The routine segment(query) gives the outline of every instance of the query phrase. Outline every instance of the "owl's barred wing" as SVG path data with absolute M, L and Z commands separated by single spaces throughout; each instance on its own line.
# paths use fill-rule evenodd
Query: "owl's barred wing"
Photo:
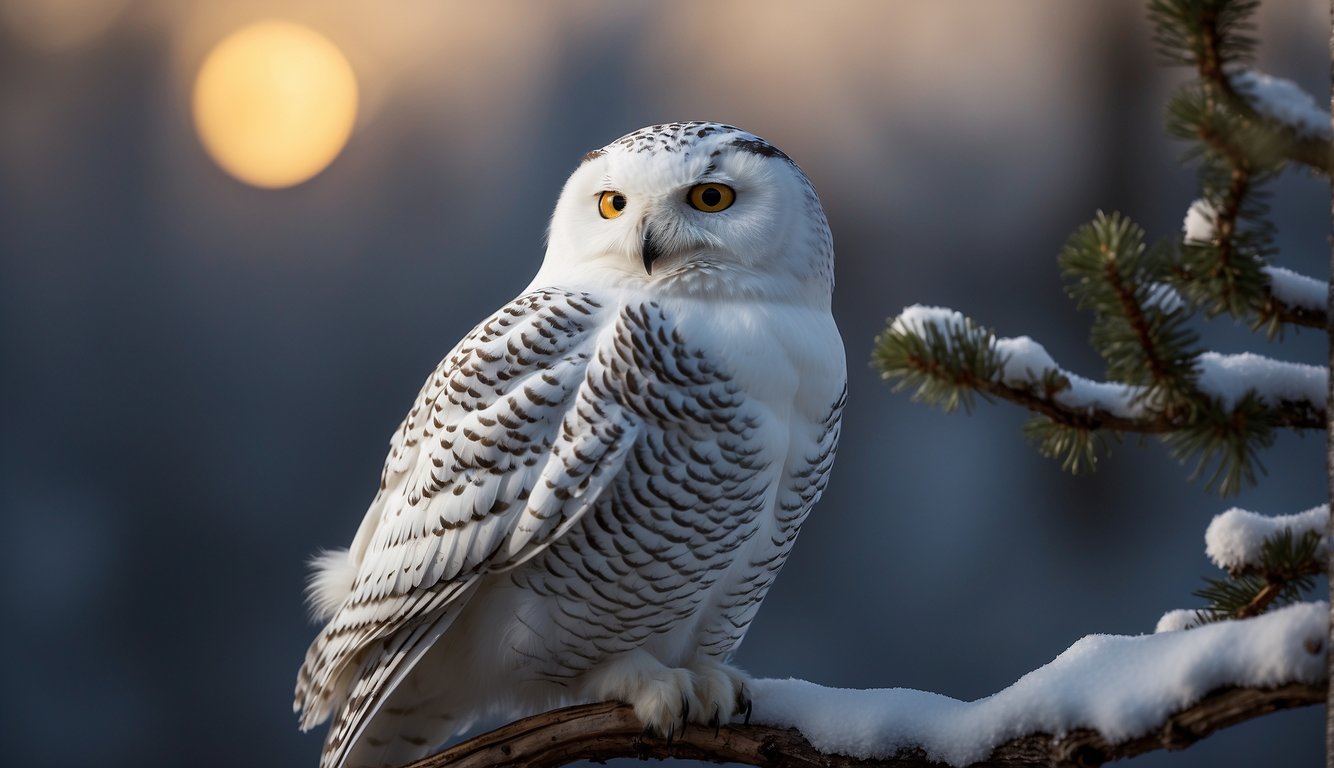
M 309 650 L 298 680 L 296 701 L 305 729 L 322 722 L 347 691 L 351 696 L 330 733 L 329 747 L 337 751 L 353 741 L 367 718 L 421 654 L 446 629 L 479 575 L 512 567 L 538 552 L 580 517 L 619 468 L 639 426 L 586 375 L 603 314 L 599 305 L 586 295 L 543 290 L 515 300 L 476 328 L 435 371 L 393 440 L 378 493 L 349 552 L 358 569 L 353 588 Z M 337 757 L 326 754 L 326 763 L 337 765 Z
M 766 529 L 764 538 L 757 540 L 744 562 L 738 561 L 731 566 L 724 589 L 719 592 L 712 613 L 715 619 L 704 626 L 700 647 L 722 654 L 735 653 L 769 589 L 775 580 L 794 544 L 801 526 L 827 486 L 841 430 L 841 418 L 846 399 L 847 388 L 845 380 L 832 403 L 825 399 L 819 409 L 793 415 L 787 458 L 778 481 L 771 525 Z
M 845 380 L 837 397 L 820 419 L 801 424 L 805 440 L 793 442 L 801 447 L 790 456 L 785 468 L 783 484 L 779 491 L 776 515 L 777 531 L 781 536 L 774 539 L 774 545 L 790 548 L 801 525 L 822 494 L 829 480 L 841 431 L 842 414 L 847 398 L 847 385 Z

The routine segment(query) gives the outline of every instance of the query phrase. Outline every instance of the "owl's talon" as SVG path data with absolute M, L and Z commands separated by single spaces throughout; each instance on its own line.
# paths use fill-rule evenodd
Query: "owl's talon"
M 647 760 L 652 750 L 646 742 L 648 735 L 648 730 L 647 726 L 642 734 L 632 739 L 631 747 L 636 756 L 641 760 Z
M 736 712 L 749 711 L 751 705 L 751 699 L 745 684 L 738 686 L 736 693 L 735 700 Z
M 719 735 L 721 726 L 720 709 L 719 705 L 715 704 L 714 713 L 708 724 L 714 728 L 714 733 L 716 739 Z

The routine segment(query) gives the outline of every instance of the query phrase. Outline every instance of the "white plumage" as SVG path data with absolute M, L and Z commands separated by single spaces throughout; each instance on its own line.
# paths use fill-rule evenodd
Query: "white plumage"
M 674 123 L 641 129 L 587 155 L 566 184 L 553 216 L 545 261 L 528 290 L 472 330 L 434 371 L 392 441 L 379 489 L 350 547 L 318 556 L 310 587 L 311 605 L 325 625 L 300 668 L 295 704 L 305 730 L 333 716 L 321 766 L 397 765 L 419 757 L 482 717 L 523 715 L 567 702 L 613 699 L 629 702 L 648 729 L 666 735 L 686 724 L 726 721 L 749 708 L 745 673 L 727 664 L 829 476 L 846 385 L 844 351 L 830 312 L 834 252 L 825 217 L 810 182 L 785 154 L 752 134 L 717 123 Z

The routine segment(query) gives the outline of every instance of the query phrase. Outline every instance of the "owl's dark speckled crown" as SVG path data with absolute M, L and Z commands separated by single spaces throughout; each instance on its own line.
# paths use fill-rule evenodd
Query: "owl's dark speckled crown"
M 603 148 L 589 152 L 582 160 L 586 162 L 602 155 L 612 148 L 634 153 L 687 152 L 703 140 L 713 135 L 736 134 L 737 138 L 729 143 L 738 149 L 769 157 L 778 157 L 790 161 L 786 154 L 764 140 L 737 127 L 721 123 L 704 121 L 690 121 L 659 124 L 642 128 L 625 135 Z

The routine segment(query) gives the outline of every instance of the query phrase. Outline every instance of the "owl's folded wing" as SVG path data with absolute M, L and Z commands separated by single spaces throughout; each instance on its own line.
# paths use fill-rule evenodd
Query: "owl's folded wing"
M 324 721 L 346 692 L 348 699 L 330 733 L 324 763 L 335 766 L 379 704 L 452 621 L 482 574 L 508 569 L 537 554 L 579 519 L 618 471 L 639 429 L 635 419 L 605 394 L 589 367 L 603 312 L 586 296 L 546 290 L 517 299 L 477 327 L 436 370 L 392 441 L 379 492 L 347 555 L 356 566 L 355 582 L 309 650 L 298 679 L 295 703 L 305 729 Z

